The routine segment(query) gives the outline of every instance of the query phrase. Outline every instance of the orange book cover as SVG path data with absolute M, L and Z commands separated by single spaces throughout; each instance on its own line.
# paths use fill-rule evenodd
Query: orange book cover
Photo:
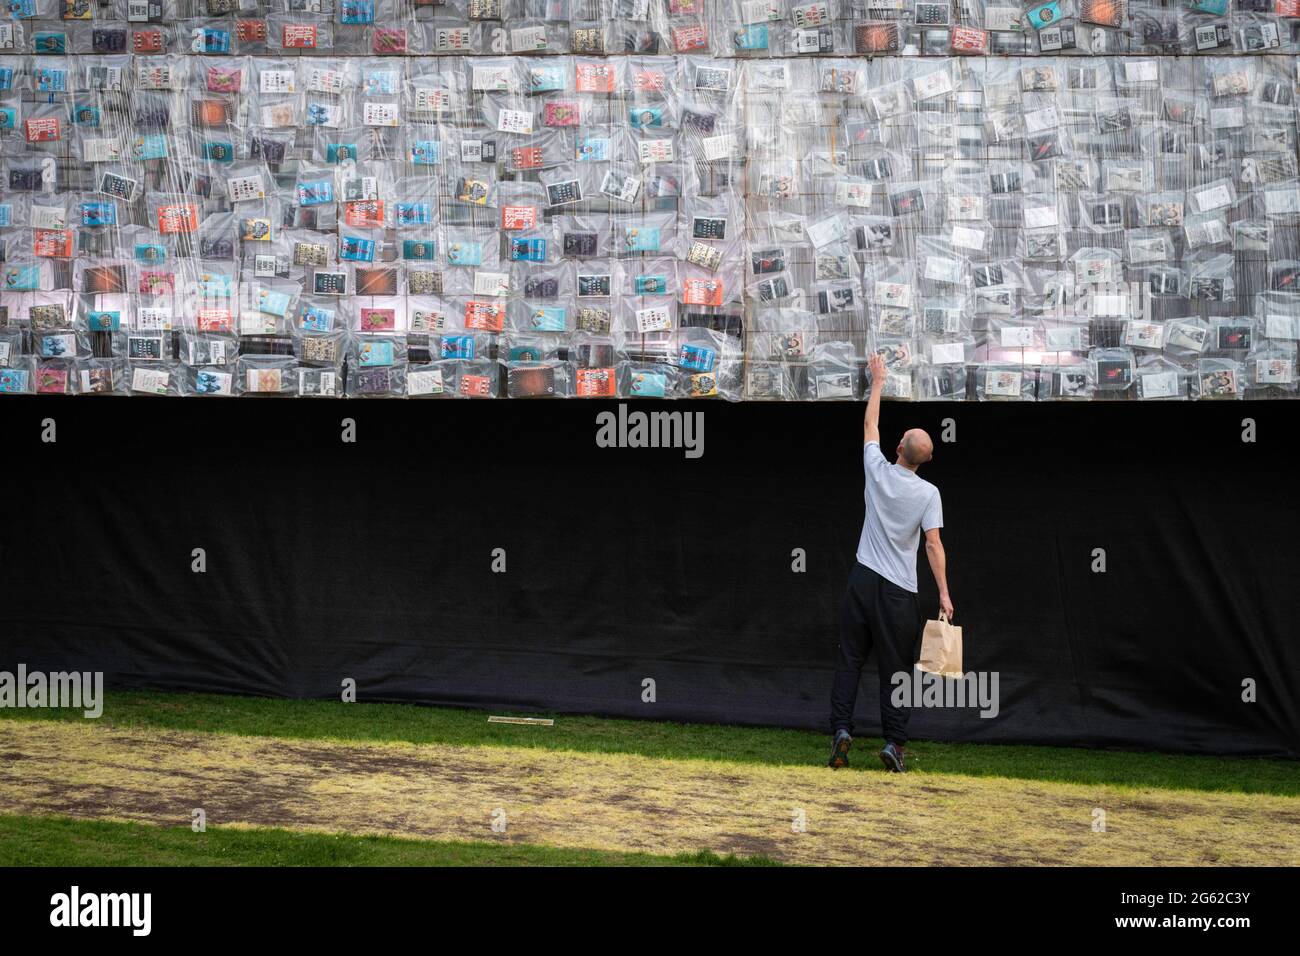
M 505 307 L 499 304 L 476 301 L 471 301 L 466 303 L 464 315 L 465 328 L 482 331 L 499 332 L 503 330 L 505 315 Z
M 580 397 L 609 397 L 615 395 L 615 370 L 611 368 L 589 368 L 576 370 L 576 394 Z
M 723 301 L 723 284 L 721 280 L 714 279 L 688 278 L 683 285 L 683 303 L 693 305 L 720 306 Z

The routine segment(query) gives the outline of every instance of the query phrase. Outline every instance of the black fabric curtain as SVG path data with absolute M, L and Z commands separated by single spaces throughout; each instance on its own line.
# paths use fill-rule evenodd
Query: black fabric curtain
M 61 399 L 26 397 L 0 404 L 6 445 L 0 549 L 0 670 L 104 670 L 107 685 L 297 697 L 336 697 L 345 678 L 356 679 L 361 699 L 825 729 L 838 603 L 851 565 L 862 518 L 861 404 L 629 403 L 629 410 L 703 413 L 704 456 L 689 460 L 682 449 L 599 448 L 597 416 L 618 404 L 575 401 L 416 402 Z M 1129 403 L 885 405 L 882 429 L 889 454 L 906 426 L 926 427 L 936 439 L 936 459 L 921 472 L 942 490 L 951 590 L 966 640 L 965 669 L 998 674 L 998 716 L 981 718 L 978 708 L 920 709 L 912 720 L 916 738 L 1096 745 L 1213 753 L 1300 754 L 1296 483 L 1282 463 L 1297 434 L 1297 403 Z M 878 726 L 875 678 L 867 676 L 859 702 L 859 733 Z M 933 617 L 938 601 L 922 554 L 921 607 Z M 1242 442 L 1243 419 L 1254 419 L 1257 441 Z M 355 420 L 355 442 L 342 442 L 343 418 Z M 194 548 L 205 550 L 206 572 L 192 572 Z M 1105 550 L 1105 572 L 1094 572 L 1095 549 Z M 57 441 L 41 441 L 51 418 Z M 807 570 L 791 570 L 801 548 Z

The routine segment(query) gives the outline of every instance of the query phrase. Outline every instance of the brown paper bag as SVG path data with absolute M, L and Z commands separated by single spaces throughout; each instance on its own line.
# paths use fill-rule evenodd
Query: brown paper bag
M 961 677 L 963 673 L 962 666 L 962 628 L 949 623 L 945 614 L 941 612 L 939 620 L 927 620 L 924 630 L 920 658 L 916 665 L 919 670 L 940 675 L 944 677 Z

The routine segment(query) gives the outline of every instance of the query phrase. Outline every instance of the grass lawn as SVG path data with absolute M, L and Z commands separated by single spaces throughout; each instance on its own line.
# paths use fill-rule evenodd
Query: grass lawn
M 89 721 L 73 710 L 0 710 L 0 855 L 0 864 L 90 865 L 768 865 L 774 862 L 821 865 L 1295 865 L 1300 855 L 1300 762 L 1259 758 L 1221 758 L 1047 747 L 916 742 L 908 748 L 912 774 L 887 775 L 875 757 L 878 740 L 858 739 L 850 772 L 826 769 L 827 736 L 807 731 L 556 715 L 553 727 L 489 723 L 485 710 L 140 692 L 107 694 L 103 718 Z M 208 832 L 195 835 L 188 826 L 192 807 L 207 813 Z M 508 837 L 489 825 L 499 811 L 509 822 Z M 1104 831 L 1092 828 L 1097 810 L 1105 812 Z
M 1297 865 L 1300 861 L 1300 800 L 1291 796 L 1119 787 L 936 773 L 834 772 L 819 763 L 799 766 L 486 745 L 302 739 L 115 726 L 85 721 L 10 721 L 0 724 L 0 808 L 38 820 L 57 817 L 148 825 L 186 841 L 195 809 L 202 809 L 209 829 L 261 830 L 486 845 L 484 854 L 521 845 L 567 853 L 648 854 L 656 858 L 710 852 L 812 865 L 1138 865 Z M 102 858 L 94 838 L 80 843 L 88 863 Z M 27 846 L 31 863 L 43 857 Z
M 188 827 L 162 827 L 136 823 L 77 820 L 67 818 L 0 815 L 0 867 L 38 865 L 45 866 L 468 866 L 774 866 L 778 864 L 760 857 L 719 856 L 706 851 L 668 856 L 477 841 L 440 841 L 300 832 L 269 828 L 238 829 L 214 828 L 196 834 Z
M 528 747 L 585 752 L 622 753 L 677 760 L 722 760 L 753 764 L 819 766 L 827 757 L 828 737 L 808 731 L 555 715 L 555 727 L 488 724 L 487 712 L 396 704 L 370 704 L 144 692 L 109 692 L 99 723 L 114 727 L 181 730 L 306 740 L 401 741 L 419 744 Z M 908 746 L 910 771 L 1112 786 L 1137 789 L 1156 788 L 1300 796 L 1300 762 L 1265 758 L 1185 756 L 1154 753 L 993 744 L 951 744 L 917 741 Z M 59 720 L 88 723 L 79 711 L 2 709 L 0 720 Z M 875 754 L 881 741 L 857 738 L 851 770 L 880 770 Z

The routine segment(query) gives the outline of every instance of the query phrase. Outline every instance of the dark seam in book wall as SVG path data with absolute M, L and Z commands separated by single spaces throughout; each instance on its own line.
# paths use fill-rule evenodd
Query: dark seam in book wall
M 1112 0 L 1051 0 L 1026 5 L 973 1 L 463 0 L 12 0 L 0 29 L 0 393 L 414 397 L 718 397 L 731 400 L 861 399 L 869 354 L 885 357 L 887 397 L 902 400 L 1161 400 L 1295 397 L 1300 311 L 1300 193 L 1295 145 L 1299 0 L 1205 0 L 1176 7 Z

